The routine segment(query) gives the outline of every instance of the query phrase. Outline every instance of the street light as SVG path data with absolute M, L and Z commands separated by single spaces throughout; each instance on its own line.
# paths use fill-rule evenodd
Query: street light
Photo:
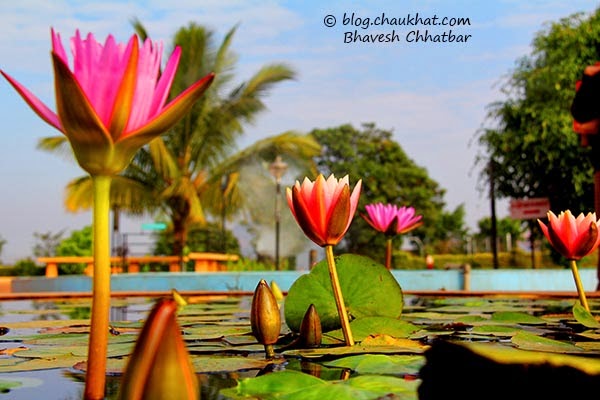
M 221 193 L 221 202 L 222 200 L 221 209 L 221 250 L 223 253 L 227 253 L 226 225 L 227 198 L 227 191 L 229 184 L 229 174 L 221 176 L 221 187 L 220 185 Z
M 280 208 L 281 186 L 281 179 L 287 170 L 288 166 L 285 162 L 283 162 L 280 156 L 276 156 L 275 160 L 269 165 L 269 170 L 271 174 L 275 179 L 276 185 L 275 212 L 275 265 L 277 270 L 281 269 L 280 268 L 279 245 L 280 227 L 281 212 Z

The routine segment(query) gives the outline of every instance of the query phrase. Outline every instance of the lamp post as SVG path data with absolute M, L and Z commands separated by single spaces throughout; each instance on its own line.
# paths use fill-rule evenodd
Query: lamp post
M 221 197 L 222 202 L 221 207 L 221 250 L 223 253 L 227 253 L 226 225 L 227 198 L 227 190 L 229 186 L 229 174 L 222 176 L 221 181 L 221 187 L 220 185 L 222 199 Z
M 281 187 L 281 179 L 287 170 L 288 166 L 285 162 L 283 162 L 280 156 L 276 156 L 275 160 L 269 165 L 269 170 L 271 174 L 275 179 L 276 185 L 275 210 L 275 265 L 277 270 L 280 270 L 279 241 L 280 233 L 281 205 L 280 207 Z

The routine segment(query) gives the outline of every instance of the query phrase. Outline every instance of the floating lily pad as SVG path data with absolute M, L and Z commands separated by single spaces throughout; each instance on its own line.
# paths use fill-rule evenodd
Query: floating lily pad
M 395 375 L 400 376 L 410 374 L 414 375 L 418 373 L 420 369 L 425 363 L 425 358 L 421 355 L 396 355 L 374 354 L 368 354 L 364 355 L 350 356 L 324 363 L 323 365 L 332 367 L 347 368 L 352 370 L 360 374 L 372 374 Z
M 339 400 L 374 399 L 395 395 L 399 398 L 406 399 L 417 399 L 416 388 L 419 381 L 409 381 L 399 378 L 387 376 L 359 376 L 343 381 L 328 382 L 310 375 L 294 371 L 282 371 L 265 375 L 254 378 L 248 378 L 240 380 L 237 387 L 223 390 L 221 394 L 234 399 L 248 398 L 261 399 L 295 399 L 318 400 L 328 398 Z
M 12 380 L 13 381 L 3 380 L 5 379 L 0 379 L 0 393 L 6 393 L 10 392 L 11 389 L 18 387 L 22 385 L 21 382 Z
M 371 335 L 384 334 L 399 338 L 407 338 L 413 333 L 418 331 L 419 327 L 408 322 L 395 318 L 391 318 L 375 316 L 376 317 L 366 317 L 357 319 L 351 322 L 350 326 L 355 340 L 357 341 L 361 341 Z M 339 339 L 344 338 L 341 329 L 327 333 L 330 336 Z
M 370 316 L 382 316 L 394 318 L 399 318 L 402 312 L 403 302 L 403 294 L 400 286 L 391 273 L 383 266 L 366 257 L 349 254 L 345 254 L 335 258 L 340 284 L 347 311 L 352 319 Z M 295 332 L 299 331 L 300 325 L 306 311 L 310 305 L 314 304 L 320 318 L 323 331 L 327 332 L 341 327 L 329 275 L 327 261 L 322 261 L 313 268 L 310 273 L 302 276 L 293 283 L 285 300 L 285 320 L 290 329 Z
M 342 346 L 330 348 L 302 349 L 284 351 L 281 355 L 299 357 L 312 360 L 327 359 L 352 355 L 367 354 L 394 354 L 415 355 L 424 353 L 429 347 L 416 341 L 411 341 L 402 346 L 393 345 L 385 346 L 378 345 L 376 346 L 359 345 L 351 346 Z
M 591 328 L 600 328 L 600 322 L 594 318 L 594 316 L 587 310 L 583 307 L 578 300 L 573 307 L 573 314 L 576 320 L 580 323 L 586 327 Z
M 516 326 L 496 325 L 480 325 L 475 327 L 469 332 L 480 335 L 484 335 L 503 337 L 509 337 L 515 335 L 522 330 L 515 327 Z
M 581 348 L 572 344 L 539 336 L 525 331 L 521 331 L 512 337 L 511 341 L 520 349 L 545 352 L 566 353 L 579 353 L 585 351 Z
M 41 379 L 26 377 L 15 376 L 11 376 L 10 380 L 4 379 L 0 379 L 0 393 L 7 393 L 14 389 L 31 388 L 39 386 L 43 383 Z
M 515 312 L 506 311 L 502 312 L 497 312 L 493 313 L 491 317 L 491 321 L 495 322 L 513 324 L 525 324 L 538 325 L 548 323 L 544 319 L 528 314 L 521 312 Z

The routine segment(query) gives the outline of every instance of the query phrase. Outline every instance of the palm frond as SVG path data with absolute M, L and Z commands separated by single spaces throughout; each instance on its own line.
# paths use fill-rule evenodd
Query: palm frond
M 249 161 L 253 162 L 257 159 L 261 159 L 267 161 L 271 161 L 278 155 L 285 157 L 287 162 L 294 162 L 299 169 L 311 174 L 316 171 L 312 158 L 320 153 L 321 148 L 319 144 L 312 135 L 299 133 L 294 131 L 287 131 L 280 134 L 260 140 L 224 160 L 212 171 L 214 176 L 220 176 L 229 171 L 239 170 Z
M 69 142 L 66 136 L 61 135 L 59 136 L 55 136 L 45 137 L 38 140 L 37 149 L 56 154 L 67 160 L 75 162 L 76 161 Z
M 261 111 L 265 110 L 266 106 L 262 99 L 274 85 L 283 81 L 294 79 L 296 74 L 290 67 L 284 64 L 272 64 L 263 67 L 247 82 L 242 84 L 233 90 L 230 94 L 227 102 L 223 104 L 221 111 L 224 115 L 228 116 L 233 120 L 238 120 L 246 122 L 252 122 L 257 114 Z
M 152 164 L 157 174 L 161 176 L 163 180 L 168 182 L 176 179 L 182 174 L 178 167 L 177 160 L 175 160 L 172 154 L 166 146 L 164 140 L 160 137 L 159 137 L 150 142 L 148 152 L 152 160 Z
M 139 19 L 134 17 L 131 21 L 130 21 L 133 27 L 141 41 L 145 41 L 149 36 L 147 31 Z
M 123 176 L 114 176 L 111 182 L 111 197 L 110 195 L 111 208 L 117 207 L 124 212 L 132 214 L 142 214 L 157 209 L 160 205 L 151 191 L 141 183 Z M 92 178 L 89 176 L 83 176 L 75 179 L 69 182 L 65 190 L 65 206 L 68 212 L 78 212 L 91 209 L 93 205 L 93 191 Z

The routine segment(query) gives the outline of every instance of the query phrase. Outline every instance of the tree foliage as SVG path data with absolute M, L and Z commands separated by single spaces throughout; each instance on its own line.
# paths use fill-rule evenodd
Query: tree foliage
M 444 212 L 444 190 L 429 176 L 424 168 L 417 165 L 408 157 L 400 145 L 392 139 L 392 132 L 380 129 L 373 124 L 363 124 L 360 130 L 349 124 L 327 129 L 316 129 L 311 132 L 321 145 L 322 151 L 315 161 L 320 172 L 327 176 L 332 173 L 340 177 L 348 175 L 352 186 L 361 178 L 363 186 L 358 209 L 363 214 L 365 204 L 381 202 L 414 207 L 417 213 L 423 216 L 423 225 L 406 235 L 417 237 L 428 246 L 430 251 L 436 251 L 435 246 L 441 246 L 461 237 L 464 232 L 464 210 L 462 206 L 450 213 Z M 375 231 L 361 217 L 356 217 L 353 222 L 341 245 L 342 249 L 349 252 L 368 255 L 379 260 L 383 258 L 385 236 Z M 401 244 L 402 236 L 393 241 L 397 248 Z
M 72 231 L 68 238 L 62 239 L 56 248 L 56 256 L 92 256 L 92 251 L 93 235 L 92 226 L 88 225 L 81 229 Z M 60 274 L 77 274 L 82 273 L 85 268 L 85 264 L 59 264 Z
M 521 240 L 524 230 L 523 221 L 513 219 L 509 217 L 505 217 L 497 220 L 496 235 L 500 238 L 505 238 L 510 234 L 512 248 L 516 247 L 517 241 Z M 492 222 L 490 217 L 484 217 L 477 222 L 478 227 L 478 231 L 475 235 L 475 239 L 484 240 L 492 237 Z
M 233 234 L 231 230 L 227 229 L 223 230 L 221 224 L 210 222 L 202 225 L 191 227 L 189 231 L 184 254 L 191 252 L 216 252 L 236 254 L 240 255 L 240 249 L 239 242 Z M 162 231 L 158 235 L 154 247 L 154 254 L 160 255 L 169 254 L 173 254 L 174 239 L 172 232 Z
M 536 35 L 532 44 L 532 51 L 518 60 L 514 69 L 504 84 L 503 91 L 506 99 L 489 104 L 488 126 L 482 129 L 478 137 L 482 150 L 476 161 L 482 169 L 482 177 L 485 182 L 494 178 L 497 196 L 515 198 L 549 197 L 553 211 L 569 209 L 576 213 L 593 209 L 592 167 L 589 158 L 590 150 L 580 146 L 577 135 L 573 132 L 570 108 L 575 92 L 576 81 L 581 78 L 584 68 L 600 59 L 600 9 L 590 15 L 578 13 L 550 24 Z
M 33 247 L 33 254 L 37 257 L 48 257 L 56 255 L 57 249 L 61 242 L 64 234 L 64 229 L 56 233 L 49 231 L 42 233 L 38 232 L 34 232 L 35 243 Z

